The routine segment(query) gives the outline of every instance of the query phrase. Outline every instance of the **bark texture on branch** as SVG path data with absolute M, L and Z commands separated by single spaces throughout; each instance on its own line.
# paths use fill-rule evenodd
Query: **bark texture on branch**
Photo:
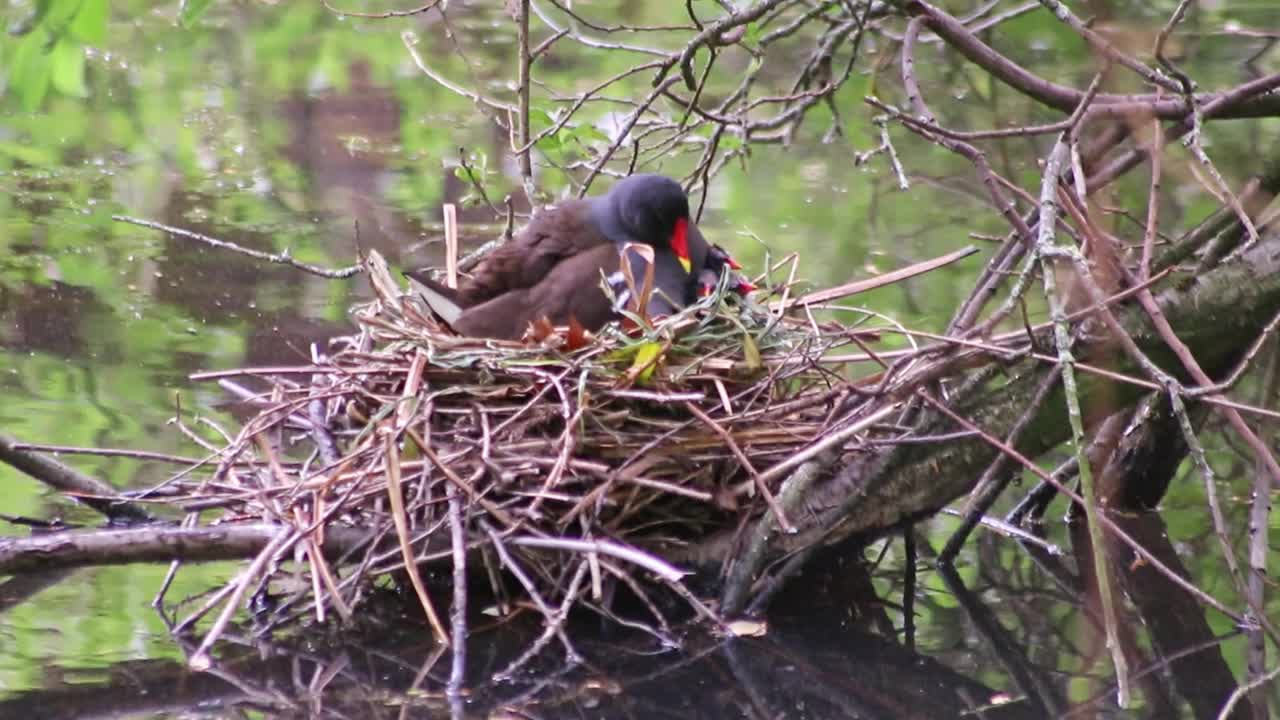
M 851 536 L 873 539 L 910 520 L 931 516 L 969 491 L 998 451 L 981 438 L 972 437 L 943 443 L 909 444 L 867 455 L 865 460 L 841 467 L 811 489 L 801 512 L 790 520 L 800 528 L 798 533 L 778 537 L 770 550 L 774 557 Z M 1239 259 L 1203 276 L 1189 279 L 1158 296 L 1160 305 L 1179 336 L 1213 377 L 1222 375 L 1280 309 L 1280 236 L 1269 236 Z M 1008 369 L 1003 384 L 985 383 L 964 396 L 950 398 L 949 407 L 994 437 L 1004 437 L 1026 407 L 1051 363 L 1025 361 Z M 1051 394 L 1015 447 L 1022 454 L 1033 459 L 1070 438 L 1060 384 Z M 1080 379 L 1081 401 L 1087 416 L 1100 418 L 1134 404 L 1148 389 L 1082 372 Z M 1076 357 L 1082 362 L 1133 375 L 1141 374 L 1117 348 L 1100 321 L 1086 321 L 1078 330 Z M 1115 310 L 1118 318 L 1142 350 L 1172 376 L 1184 377 L 1181 367 L 1135 303 Z M 732 552 L 734 539 L 727 533 L 691 547 L 671 550 L 674 559 L 702 566 L 716 565 Z M 953 433 L 961 429 L 941 414 L 930 414 L 923 425 L 922 436 Z M 1038 347 L 1049 347 L 1047 330 L 1038 341 Z
M 254 523 L 207 527 L 186 528 L 175 525 L 156 525 L 132 528 L 58 532 L 24 538 L 0 538 L 0 575 L 94 565 L 106 565 L 144 562 L 237 560 L 255 556 L 279 534 L 283 526 L 269 523 Z M 323 549 L 326 556 L 332 558 L 359 547 L 371 536 L 367 531 L 336 527 L 326 529 Z
M 72 497 L 113 520 L 147 521 L 152 519 L 151 515 L 140 505 L 118 497 L 118 491 L 110 485 L 76 470 L 54 459 L 40 453 L 18 449 L 18 441 L 10 436 L 0 433 L 0 460 Z

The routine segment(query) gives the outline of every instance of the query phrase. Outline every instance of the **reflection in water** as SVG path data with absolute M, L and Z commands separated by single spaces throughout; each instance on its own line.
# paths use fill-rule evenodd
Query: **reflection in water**
M 411 266 L 438 261 L 439 207 L 472 191 L 450 168 L 462 146 L 500 170 L 509 162 L 505 131 L 476 116 L 474 107 L 400 71 L 405 57 L 391 23 L 354 34 L 312 3 L 236 7 L 232 25 L 182 33 L 159 15 L 139 13 L 137 47 L 119 49 L 131 69 L 110 80 L 110 93 L 59 107 L 32 123 L 31 136 L 55 150 L 48 165 L 5 164 L 0 180 L 0 239 L 9 257 L 0 265 L 0 338 L 5 430 L 41 442 L 175 450 L 173 392 L 204 393 L 203 413 L 225 397 L 185 381 L 194 370 L 306 362 L 309 346 L 346 331 L 344 309 L 366 294 L 360 282 L 334 283 L 109 222 L 113 211 L 139 215 L 256 248 L 347 265 L 359 248 L 374 248 Z M 1085 555 L 1068 560 L 979 533 L 957 572 L 922 575 L 914 606 L 915 637 L 905 638 L 897 543 L 874 546 L 886 560 L 872 575 L 848 559 L 810 570 L 782 596 L 764 638 L 724 641 L 694 635 L 680 652 L 604 637 L 583 618 L 575 635 L 585 663 L 571 668 L 548 656 L 504 684 L 485 679 L 520 654 L 540 628 L 512 622 L 473 636 L 465 713 L 544 717 L 858 718 L 1212 717 L 1235 688 L 1233 628 L 1120 545 L 1109 548 L 1113 575 L 1129 601 L 1121 641 L 1141 693 L 1133 713 L 1117 712 Z M 99 661 L 133 647 L 137 656 L 160 657 L 170 642 L 144 610 L 164 568 L 145 576 L 77 573 L 11 578 L 0 584 L 0 717 L 148 717 L 157 713 L 342 717 L 443 716 L 460 708 L 443 695 L 451 659 L 436 654 L 425 629 L 400 616 L 370 620 L 365 632 L 331 636 L 318 628 L 288 642 L 227 644 L 214 674 L 190 674 L 173 660 Z M 981 229 L 968 201 L 968 173 L 929 203 L 884 190 L 894 183 L 853 168 L 848 148 L 801 139 L 785 149 L 758 148 L 752 174 L 728 172 L 712 190 L 707 227 L 725 234 L 748 228 L 787 249 L 804 246 L 808 274 L 824 284 L 848 280 L 873 256 L 878 225 L 896 253 L 934 254 L 926 241 Z M 1119 522 L 1178 574 L 1212 587 L 1222 576 L 1202 512 L 1175 482 L 1166 525 L 1153 515 Z M 903 298 L 883 293 L 868 303 L 921 303 L 921 315 L 949 316 L 959 281 L 941 274 Z M 5 513 L 60 514 L 30 482 L 0 467 Z M 162 469 L 104 462 L 92 469 L 120 485 L 153 483 Z M 472 55 L 479 82 L 504 76 L 506 49 Z M 922 556 L 945 540 L 950 526 L 937 520 L 920 528 Z M 477 203 L 460 209 L 464 224 L 501 221 Z M 546 72 L 579 72 L 571 55 L 548 54 Z M 499 172 L 490 178 L 496 204 L 516 185 Z M 292 23 L 285 53 L 270 55 L 271 35 Z M 443 41 L 428 49 L 433 63 L 446 64 L 454 53 Z M 471 28 L 475 47 L 493 32 L 486 20 Z M 645 4 L 623 3 L 618 18 L 633 21 Z M 933 157 L 916 165 L 947 173 L 949 159 Z M 4 117 L 0 138 L 8 142 L 21 117 Z M 191 43 L 195 59 L 162 50 Z M 1233 717 L 1261 717 L 1242 702 Z
M 938 660 L 906 650 L 896 641 L 836 623 L 817 625 L 811 617 L 774 619 L 767 637 L 725 640 L 699 635 L 686 637 L 682 651 L 663 650 L 645 638 L 604 640 L 589 627 L 572 628 L 582 662 L 573 666 L 547 656 L 501 681 L 481 680 L 468 688 L 455 708 L 445 690 L 452 660 L 432 644 L 425 626 L 406 631 L 401 619 L 392 633 L 383 626 L 334 638 L 309 634 L 290 643 L 228 642 L 215 672 L 193 675 L 172 661 L 123 662 L 111 668 L 107 680 L 18 692 L 0 702 L 0 717 L 38 716 L 42 718 L 142 717 L 149 713 L 199 708 L 204 712 L 265 711 L 276 717 L 444 717 L 462 708 L 467 716 L 527 717 L 762 718 L 940 718 L 972 713 L 991 718 L 1040 718 L 1042 710 L 959 673 Z M 472 635 L 466 676 L 484 679 L 500 674 L 542 630 L 539 620 L 528 615 Z
M 1041 573 L 1012 542 L 987 540 L 995 561 L 966 583 L 954 569 L 941 572 L 950 593 L 938 589 L 922 593 L 919 615 L 925 619 L 917 649 L 910 649 L 894 626 L 896 614 L 883 598 L 886 579 L 902 576 L 900 569 L 882 568 L 874 580 L 865 567 L 834 559 L 818 563 L 778 599 L 765 636 L 724 640 L 695 632 L 684 637 L 679 651 L 660 646 L 649 635 L 620 636 L 615 626 L 579 616 L 568 627 L 579 662 L 571 664 L 556 645 L 528 663 L 518 660 L 544 628 L 535 613 L 521 612 L 503 622 L 477 615 L 468 648 L 465 692 L 452 700 L 448 691 L 452 660 L 417 619 L 413 602 L 381 594 L 364 608 L 355 628 L 341 633 L 315 626 L 274 641 L 254 640 L 251 630 L 227 634 L 213 672 L 195 675 L 175 661 L 122 661 L 79 683 L 47 677 L 42 687 L 15 692 L 0 701 L 0 717 L 82 718 L 133 717 L 192 709 L 235 716 L 238 711 L 263 711 L 277 717 L 489 717 L 878 718 L 1214 717 L 1236 686 L 1215 636 L 1195 602 L 1150 568 L 1113 567 L 1134 602 L 1123 643 L 1142 702 L 1129 714 L 1110 709 L 1115 690 L 1100 644 L 1101 628 L 1090 597 L 1069 567 Z M 1160 517 L 1150 514 L 1125 520 L 1125 531 L 1145 542 L 1161 562 L 1180 570 Z M 15 601 L 38 594 L 43 586 L 13 589 Z M 1230 717 L 1253 718 L 1246 701 Z M 1075 557 L 1077 567 L 1092 567 L 1087 557 Z M 1035 561 L 1061 563 L 1061 558 L 1040 556 Z M 1118 544 L 1111 557 L 1126 557 Z

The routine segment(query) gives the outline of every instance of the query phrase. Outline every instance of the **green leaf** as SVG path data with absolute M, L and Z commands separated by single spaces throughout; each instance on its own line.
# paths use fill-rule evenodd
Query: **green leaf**
M 530 108 L 529 113 L 530 136 L 535 137 L 542 132 L 555 125 L 555 121 L 549 113 L 539 108 Z M 536 146 L 544 151 L 559 150 L 564 142 L 560 135 L 565 129 L 561 127 L 561 130 L 551 134 L 537 142 Z
M 109 13 L 108 0 L 82 0 L 79 11 L 68 27 L 68 31 L 71 36 L 87 44 L 100 44 L 105 40 L 107 22 Z
M 757 345 L 749 333 L 743 333 L 743 352 L 748 370 L 754 372 L 760 370 L 763 366 L 762 358 Z
M 529 113 L 529 119 L 531 134 L 535 134 L 554 125 L 555 121 L 547 111 L 537 108 L 530 108 Z
M 609 137 L 594 126 L 590 124 L 583 124 L 576 127 L 573 132 L 575 138 L 584 145 L 590 142 L 596 142 L 607 143 L 610 141 Z
M 16 93 L 23 108 L 28 111 L 34 111 L 40 107 L 49 87 L 51 65 L 44 47 L 49 37 L 42 27 L 37 27 L 19 42 L 13 56 L 9 71 L 9 83 Z
M 212 4 L 212 0 L 183 0 L 180 11 L 179 18 L 179 25 L 184 28 L 189 28 L 195 25 L 201 18 Z
M 71 23 L 80 10 L 81 0 L 54 0 L 41 6 L 46 9 L 42 14 L 41 21 L 47 29 L 59 34 Z
M 636 378 L 642 385 L 651 379 L 658 364 L 656 360 L 664 347 L 659 342 L 647 341 L 638 346 L 630 372 L 634 373 L 638 371 Z
M 86 61 L 83 47 L 79 43 L 64 39 L 56 43 L 50 56 L 52 77 L 52 83 L 55 88 L 64 94 L 75 97 L 86 97 L 88 93 L 85 83 L 85 67 Z

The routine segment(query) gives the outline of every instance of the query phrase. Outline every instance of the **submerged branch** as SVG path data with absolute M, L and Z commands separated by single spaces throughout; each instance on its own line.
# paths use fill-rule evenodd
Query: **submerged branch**
M 280 534 L 281 526 L 272 522 L 189 528 L 173 525 L 157 525 L 133 528 L 59 532 L 24 538 L 0 538 L 0 575 L 88 566 L 177 561 L 198 562 L 245 559 L 254 557 Z M 327 530 L 322 548 L 326 557 L 335 558 L 361 548 L 374 536 L 370 531 L 335 527 Z
M 0 434 L 0 460 L 114 520 L 149 521 L 153 516 L 140 505 L 120 497 L 115 488 L 45 455 L 19 448 L 20 443 L 8 435 Z

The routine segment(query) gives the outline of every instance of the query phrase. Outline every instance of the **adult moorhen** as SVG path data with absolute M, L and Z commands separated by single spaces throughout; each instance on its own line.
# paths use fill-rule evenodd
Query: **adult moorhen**
M 537 213 L 517 236 L 488 255 L 456 289 L 447 288 L 420 270 L 405 272 L 428 305 L 461 335 L 518 340 L 531 323 L 544 316 L 555 324 L 566 325 L 571 317 L 593 332 L 614 318 L 630 299 L 621 270 L 621 252 L 627 243 L 648 245 L 653 251 L 654 291 L 645 307 L 649 316 L 669 315 L 714 287 L 722 270 L 737 265 L 724 249 L 710 245 L 690 220 L 688 197 L 678 183 L 664 176 L 641 174 L 620 180 L 604 196 L 568 200 Z M 639 284 L 645 276 L 647 262 L 635 251 L 628 253 L 632 277 Z M 599 286 L 603 274 L 614 291 L 616 302 L 611 302 Z M 754 288 L 740 280 L 739 293 Z

